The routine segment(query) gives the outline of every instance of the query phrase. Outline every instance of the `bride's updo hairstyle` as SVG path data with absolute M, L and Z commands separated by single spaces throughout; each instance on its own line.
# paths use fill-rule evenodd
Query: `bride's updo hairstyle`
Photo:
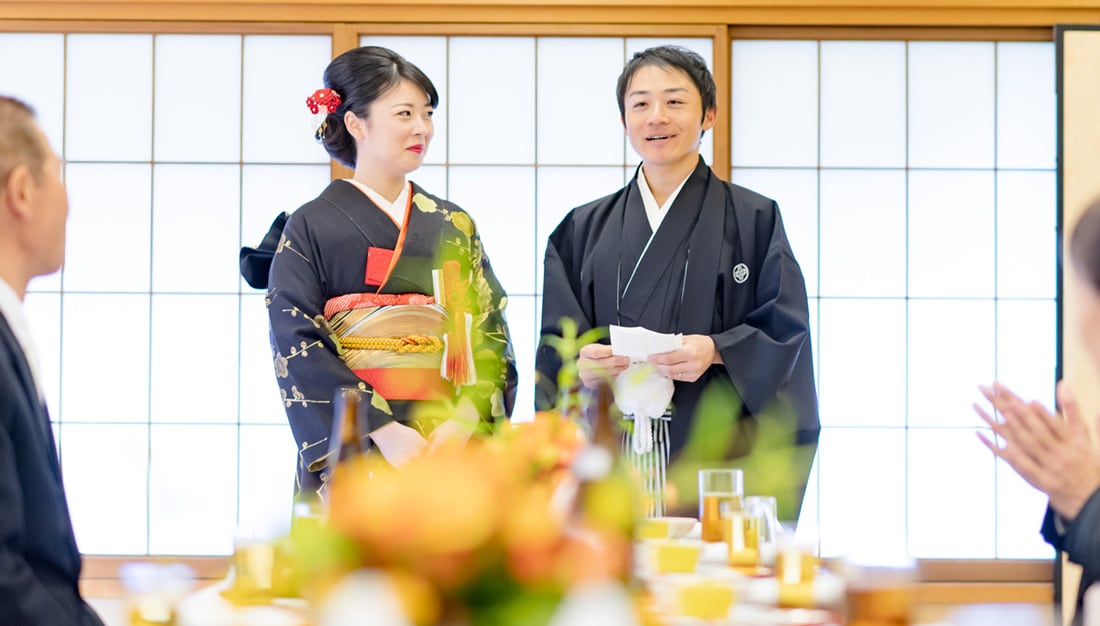
M 344 122 L 344 114 L 349 110 L 362 119 L 368 117 L 372 103 L 399 85 L 402 80 L 407 80 L 421 88 L 427 96 L 433 108 L 437 107 L 439 99 L 436 89 L 430 79 L 417 67 L 392 50 L 376 46 L 365 46 L 350 50 L 336 57 L 327 67 L 323 77 L 324 85 L 338 94 L 342 101 L 335 112 L 329 113 L 317 133 L 317 138 L 332 158 L 347 167 L 354 169 L 357 161 L 355 139 L 349 132 Z

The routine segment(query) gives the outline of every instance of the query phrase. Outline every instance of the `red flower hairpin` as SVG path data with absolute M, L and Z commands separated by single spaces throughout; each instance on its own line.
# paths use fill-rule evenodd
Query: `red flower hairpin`
M 342 101 L 340 95 L 330 88 L 324 88 L 316 91 L 305 101 L 311 113 L 311 126 L 315 139 L 323 141 L 327 124 L 327 115 L 335 113 Z
M 327 114 L 335 113 L 342 101 L 340 96 L 334 90 L 327 88 L 316 90 L 310 97 L 307 98 L 306 103 L 313 115 L 318 114 L 321 107 L 325 107 Z

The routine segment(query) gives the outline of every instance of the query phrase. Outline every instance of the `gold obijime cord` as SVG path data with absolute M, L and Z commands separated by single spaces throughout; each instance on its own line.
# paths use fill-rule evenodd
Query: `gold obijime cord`
M 388 337 L 343 337 L 339 339 L 341 347 L 345 349 L 372 350 L 389 350 L 401 353 L 426 353 L 443 352 L 443 341 L 436 336 L 408 335 L 410 336 L 392 338 Z

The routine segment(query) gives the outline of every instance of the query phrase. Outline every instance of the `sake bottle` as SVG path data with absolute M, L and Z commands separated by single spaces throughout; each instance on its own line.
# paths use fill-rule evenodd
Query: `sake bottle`
M 370 447 L 365 412 L 360 409 L 361 399 L 359 390 L 354 387 L 338 387 L 334 395 L 333 408 L 333 428 L 329 443 L 328 466 L 334 468 L 367 451 Z

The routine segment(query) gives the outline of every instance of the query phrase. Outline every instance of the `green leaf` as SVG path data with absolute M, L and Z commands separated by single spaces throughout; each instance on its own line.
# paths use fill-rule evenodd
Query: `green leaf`
M 392 417 L 393 413 L 388 403 L 380 394 L 371 392 L 371 401 L 370 403 L 372 407 Z

